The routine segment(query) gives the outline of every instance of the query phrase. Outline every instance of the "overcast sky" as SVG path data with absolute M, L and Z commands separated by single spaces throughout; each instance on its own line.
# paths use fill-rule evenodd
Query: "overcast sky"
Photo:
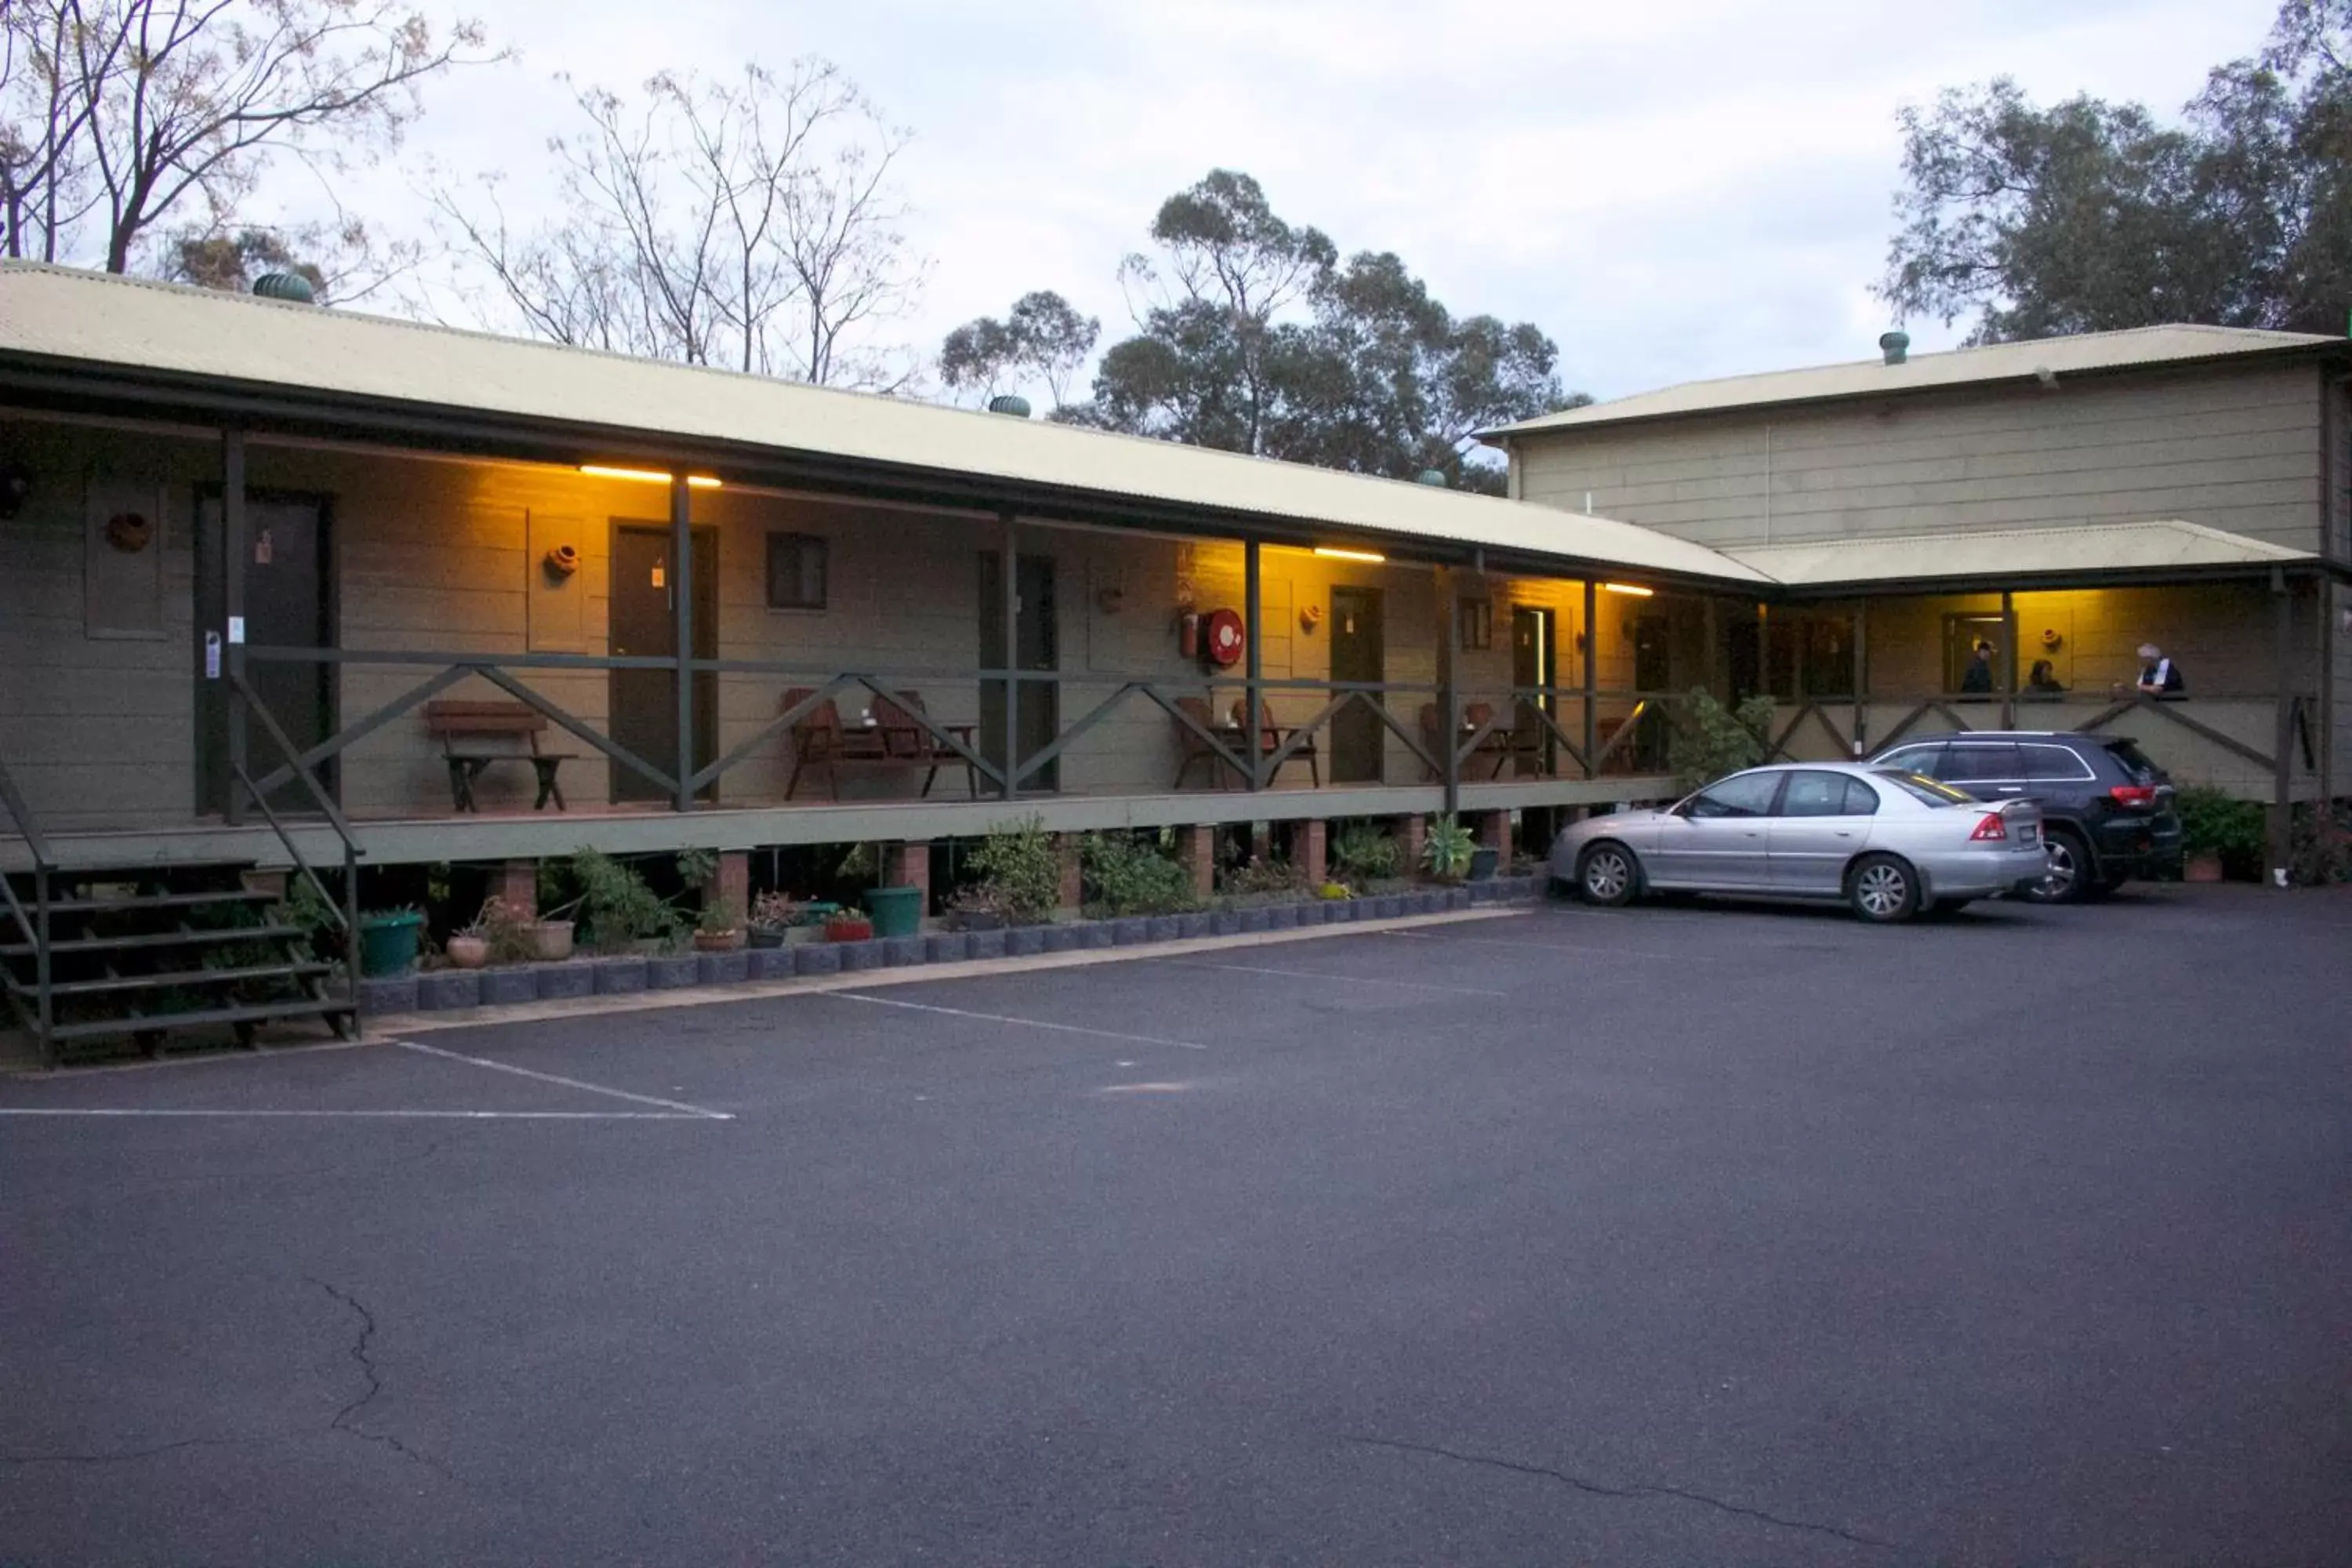
M 516 63 L 439 84 L 400 167 L 368 181 L 372 204 L 394 210 L 421 159 L 543 178 L 540 144 L 570 108 L 553 73 L 628 87 L 663 66 L 727 73 L 746 58 L 831 58 L 915 136 L 903 163 L 914 239 L 935 265 L 919 309 L 893 335 L 933 349 L 946 330 L 1034 288 L 1055 288 L 1103 321 L 1107 343 L 1128 324 L 1115 270 L 1162 198 L 1217 165 L 1255 174 L 1283 216 L 1322 226 L 1342 249 L 1395 249 L 1453 310 L 1535 321 L 1559 342 L 1566 384 L 1607 398 L 1679 380 L 1866 356 L 1889 320 L 1867 290 L 1884 263 L 1898 153 L 1895 110 L 1945 86 L 2010 73 L 2042 99 L 2084 90 L 2176 109 L 2212 64 L 2259 47 L 2276 0 L 1948 0 L 1934 8 L 1874 0 L 1494 0 L 1456 10 L 1408 0 L 673 0 L 628 7 L 569 0 L 478 0 L 467 8 L 520 53 Z M 1919 347 L 1948 343 L 1958 332 L 1913 321 Z

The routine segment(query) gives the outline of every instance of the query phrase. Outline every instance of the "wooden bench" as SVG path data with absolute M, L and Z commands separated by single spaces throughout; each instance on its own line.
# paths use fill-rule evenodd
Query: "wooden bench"
M 535 771 L 538 792 L 532 809 L 542 810 L 551 800 L 559 811 L 568 809 L 560 787 L 557 771 L 575 753 L 546 752 L 540 742 L 551 724 L 546 715 L 522 702 L 496 700 L 435 700 L 425 706 L 427 731 L 441 741 L 448 771 L 455 811 L 478 812 L 473 785 L 481 773 L 496 762 L 515 761 L 530 762 Z

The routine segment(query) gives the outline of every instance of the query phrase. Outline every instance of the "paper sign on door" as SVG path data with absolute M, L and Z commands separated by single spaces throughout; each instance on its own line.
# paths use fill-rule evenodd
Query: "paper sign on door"
M 666 585 L 666 569 L 664 563 L 656 563 L 652 566 L 650 577 L 650 586 L 656 589 L 663 589 Z

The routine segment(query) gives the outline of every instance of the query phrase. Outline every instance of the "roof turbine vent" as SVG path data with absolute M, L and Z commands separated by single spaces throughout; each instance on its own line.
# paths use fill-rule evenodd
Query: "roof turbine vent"
M 1029 419 L 1032 411 L 1030 403 L 1022 395 L 1006 394 L 992 397 L 987 405 L 988 412 L 1021 419 Z
M 315 290 L 310 281 L 299 273 L 278 271 L 263 274 L 253 282 L 251 292 L 257 296 L 294 303 L 310 304 L 315 302 Z
M 1884 357 L 1884 363 L 1888 365 L 1899 365 L 1906 363 L 1910 340 L 1907 333 L 1898 330 L 1885 332 L 1876 341 Z

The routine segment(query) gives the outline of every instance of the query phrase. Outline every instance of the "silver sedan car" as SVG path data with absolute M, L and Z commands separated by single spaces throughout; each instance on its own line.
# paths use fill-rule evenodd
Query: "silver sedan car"
M 1844 900 L 1865 921 L 1904 921 L 1924 910 L 1948 913 L 1977 899 L 2021 889 L 2048 874 L 2039 809 L 2028 802 L 1987 803 L 1921 775 L 1857 764 L 1804 763 L 1760 767 L 1728 775 L 1666 809 L 1622 813 L 1576 823 L 1561 833 L 1551 852 L 1550 878 L 1592 903 L 1619 906 L 1646 892 L 1709 892 Z

